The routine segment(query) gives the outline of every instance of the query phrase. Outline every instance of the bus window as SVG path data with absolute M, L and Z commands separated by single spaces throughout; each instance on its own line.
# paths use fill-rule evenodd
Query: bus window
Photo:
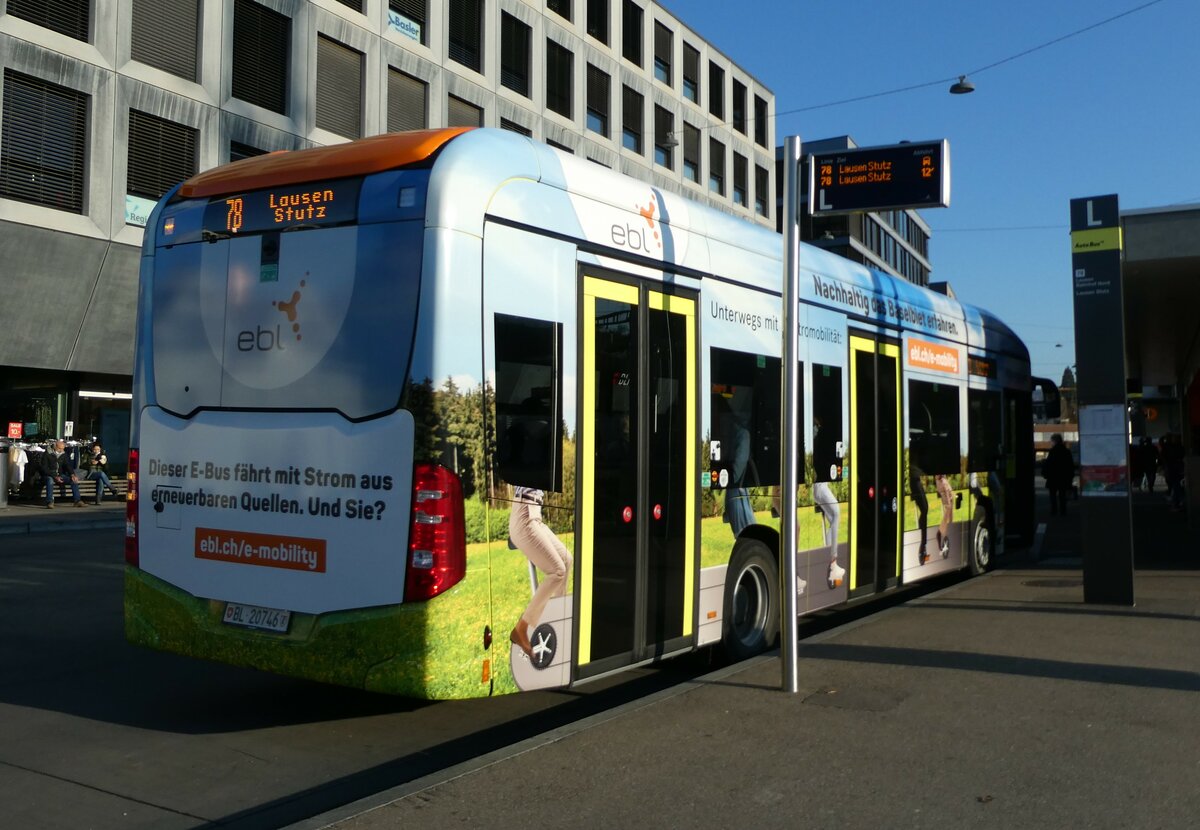
M 842 405 L 842 367 L 814 364 L 812 381 L 813 413 L 813 455 L 812 460 L 815 482 L 833 482 L 842 480 L 843 440 Z
M 973 472 L 996 471 L 1000 470 L 1000 453 L 1003 442 L 1001 393 L 973 389 L 968 391 L 968 470 Z
M 562 487 L 562 426 L 561 385 L 562 327 L 559 323 L 495 314 L 496 391 L 496 422 L 497 472 L 502 479 L 510 483 L 550 491 L 560 491 Z
M 959 391 L 957 386 L 909 380 L 909 420 L 910 464 L 925 474 L 956 474 L 960 472 L 959 418 Z
M 711 373 L 712 441 L 719 442 L 715 452 L 710 451 L 714 476 L 717 481 L 724 469 L 728 487 L 750 487 L 776 485 L 779 481 L 780 459 L 779 451 L 780 383 L 781 362 L 779 358 L 715 348 L 711 349 Z

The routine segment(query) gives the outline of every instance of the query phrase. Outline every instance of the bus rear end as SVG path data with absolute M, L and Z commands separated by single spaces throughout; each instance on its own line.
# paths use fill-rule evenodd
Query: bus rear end
M 329 148 L 243 162 L 194 178 L 157 210 L 143 247 L 127 531 L 126 628 L 129 640 L 150 647 L 334 683 L 420 697 L 452 697 L 489 693 L 478 676 L 469 685 L 450 678 L 482 660 L 486 607 L 456 596 L 467 569 L 461 484 L 442 464 L 414 462 L 414 418 L 404 404 L 409 363 L 417 328 L 428 157 L 452 132 L 414 148 L 415 138 L 365 150 Z M 472 631 L 467 652 L 440 642 L 438 620 L 450 616 Z

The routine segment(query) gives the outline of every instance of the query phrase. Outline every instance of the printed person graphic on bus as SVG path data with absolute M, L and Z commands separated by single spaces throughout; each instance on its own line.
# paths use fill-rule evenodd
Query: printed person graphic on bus
M 728 477 L 725 490 L 724 511 L 725 520 L 729 523 L 735 539 L 750 525 L 756 523 L 751 504 L 750 494 L 746 487 L 757 475 L 747 475 L 754 468 L 751 456 L 751 435 L 746 425 L 723 396 L 717 396 L 718 408 L 718 427 L 722 440 L 723 453 L 727 453 L 729 458 Z
M 838 540 L 840 509 L 829 482 L 838 480 L 840 476 L 838 468 L 837 437 L 826 434 L 820 417 L 814 417 L 813 447 L 814 483 L 812 491 L 814 503 L 821 513 L 825 532 L 824 540 L 829 549 L 829 566 L 827 576 L 828 587 L 832 589 L 841 585 L 845 576 L 845 569 L 838 564 Z
M 551 598 L 564 593 L 573 559 L 565 546 L 542 520 L 542 511 L 545 495 L 543 490 L 519 486 L 514 488 L 514 499 L 510 510 L 509 531 L 510 540 L 544 576 L 537 585 L 532 597 L 510 634 L 510 641 L 518 647 L 536 667 L 545 667 L 553 656 L 553 649 L 547 639 L 551 635 L 541 630 L 539 624 L 543 611 Z

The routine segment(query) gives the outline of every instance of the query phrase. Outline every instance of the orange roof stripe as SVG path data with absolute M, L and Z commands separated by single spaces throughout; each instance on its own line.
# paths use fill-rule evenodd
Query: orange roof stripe
M 241 160 L 197 174 L 181 185 L 180 194 L 186 198 L 200 198 L 320 180 L 333 179 L 369 174 L 397 168 L 426 159 L 452 139 L 473 128 L 457 127 L 441 129 L 382 134 L 342 144 L 295 151 L 283 151 Z

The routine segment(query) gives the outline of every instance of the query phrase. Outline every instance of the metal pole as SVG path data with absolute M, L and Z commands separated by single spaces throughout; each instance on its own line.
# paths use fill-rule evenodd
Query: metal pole
M 799 202 L 801 143 L 799 136 L 788 136 L 784 146 L 784 219 L 783 226 L 784 264 L 782 300 L 783 304 L 783 353 L 781 430 L 782 466 L 780 515 L 781 523 L 781 541 L 780 550 L 782 607 L 781 630 L 783 664 L 782 687 L 785 692 L 797 693 L 799 689 L 797 657 L 798 643 L 798 615 L 796 558 L 797 544 L 797 483 L 800 474 L 797 453 L 800 418 L 799 405 L 800 379 L 797 349 L 797 303 L 799 288 Z

